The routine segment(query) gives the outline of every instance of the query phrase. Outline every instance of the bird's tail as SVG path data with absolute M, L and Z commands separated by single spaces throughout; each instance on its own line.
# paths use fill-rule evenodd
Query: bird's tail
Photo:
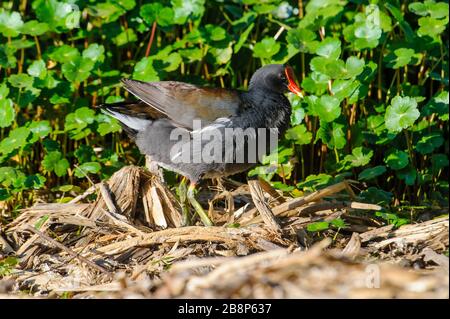
M 142 112 L 136 111 L 143 107 L 143 102 L 117 102 L 119 103 L 105 104 L 101 104 L 93 107 L 100 109 L 103 113 L 113 117 L 117 119 L 125 132 L 132 138 L 134 139 L 139 131 L 144 130 L 146 126 L 150 124 L 152 120 L 148 115 Z

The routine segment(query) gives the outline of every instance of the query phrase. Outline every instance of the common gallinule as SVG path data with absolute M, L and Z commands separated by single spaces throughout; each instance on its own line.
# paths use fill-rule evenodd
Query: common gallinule
M 250 146 L 262 135 L 260 129 L 270 129 L 271 133 L 276 132 L 277 136 L 284 133 L 290 124 L 291 106 L 289 101 L 284 95 L 288 90 L 302 97 L 301 91 L 295 82 L 291 67 L 278 64 L 271 64 L 258 69 L 253 75 L 250 81 L 248 91 L 231 90 L 203 87 L 175 81 L 145 82 L 127 79 L 122 80 L 125 88 L 139 99 L 139 102 L 107 104 L 100 106 L 106 113 L 116 118 L 128 134 L 135 142 L 142 153 L 148 155 L 161 166 L 178 173 L 190 180 L 190 185 L 185 195 L 198 214 L 205 225 L 212 225 L 211 221 L 195 198 L 194 193 L 195 185 L 200 179 L 226 176 L 245 171 L 257 163 L 249 152 Z M 199 135 L 217 132 L 223 137 L 227 129 L 242 130 L 236 134 L 243 138 L 244 144 L 238 144 L 235 139 L 216 139 L 213 147 L 205 141 L 196 139 Z M 262 150 L 258 149 L 259 154 L 270 152 L 270 146 Z M 210 154 L 211 149 L 216 151 L 212 160 Z M 205 153 L 209 156 L 207 160 L 199 153 Z M 188 215 L 183 208 L 185 221 Z M 185 178 L 180 185 L 185 188 Z M 267 140 L 267 136 L 262 138 Z M 219 149 L 214 148 L 219 145 Z

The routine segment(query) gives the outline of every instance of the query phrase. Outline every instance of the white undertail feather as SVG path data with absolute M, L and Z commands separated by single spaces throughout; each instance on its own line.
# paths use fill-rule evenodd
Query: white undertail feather
M 142 118 L 134 117 L 130 116 L 116 112 L 109 109 L 105 109 L 106 113 L 115 118 L 127 126 L 137 131 L 143 131 L 151 122 L 150 120 L 140 119 Z

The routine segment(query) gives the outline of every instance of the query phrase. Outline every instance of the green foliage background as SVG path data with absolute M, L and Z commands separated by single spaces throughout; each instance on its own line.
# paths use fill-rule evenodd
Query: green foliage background
M 246 89 L 252 73 L 262 65 L 269 63 L 288 63 L 293 66 L 307 97 L 302 100 L 290 95 L 293 107 L 292 126 L 281 143 L 278 152 L 280 164 L 270 164 L 270 158 L 249 173 L 269 180 L 276 187 L 297 196 L 346 178 L 362 181 L 366 189 L 359 195 L 366 201 L 383 204 L 387 208 L 401 205 L 448 206 L 448 78 L 448 2 L 314 0 L 310 1 L 248 0 L 223 1 L 185 0 L 140 1 L 136 0 L 32 0 L 0 2 L 0 204 L 11 212 L 42 197 L 65 202 L 90 185 L 86 175 L 94 182 L 107 177 L 124 165 L 131 163 L 143 164 L 143 158 L 128 140 L 115 120 L 93 110 L 92 105 L 121 101 L 128 97 L 118 82 L 123 76 L 146 81 L 176 80 L 206 85 Z M 397 215 L 387 214 L 387 218 L 396 221 Z

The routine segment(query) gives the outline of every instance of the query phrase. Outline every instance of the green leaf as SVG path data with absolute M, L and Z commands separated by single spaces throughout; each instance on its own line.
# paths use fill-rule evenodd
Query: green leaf
M 216 64 L 221 65 L 226 63 L 231 60 L 231 59 L 233 52 L 232 48 L 231 46 L 224 48 L 212 48 L 208 51 L 214 56 Z
M 0 34 L 1 34 L 5 37 L 16 37 L 21 33 L 21 29 L 23 25 L 23 22 L 20 13 L 15 11 L 10 12 L 6 11 L 0 11 Z
M 253 51 L 253 56 L 259 58 L 265 59 L 269 59 L 277 53 L 280 49 L 280 43 L 276 42 L 273 38 L 269 37 L 266 37 L 261 41 L 255 44 Z
M 335 219 L 334 219 L 330 221 L 330 224 L 337 228 L 343 228 L 347 227 L 347 225 L 343 219 L 339 218 Z
M 338 39 L 332 38 L 327 38 L 318 44 L 316 51 L 316 54 L 325 58 L 330 59 L 337 60 L 339 57 L 341 53 L 341 43 Z
M 14 120 L 15 116 L 15 110 L 13 106 L 13 103 L 11 99 L 4 98 L 0 98 L 0 128 L 4 128 L 10 126 Z
M 386 156 L 384 160 L 387 165 L 391 168 L 395 170 L 399 170 L 404 168 L 408 165 L 409 161 L 409 158 L 407 153 L 403 151 L 398 150 L 394 150 L 394 151 L 390 153 Z
M 422 112 L 424 116 L 427 116 L 432 114 L 435 113 L 440 117 L 438 118 L 445 121 L 449 119 L 449 92 L 447 91 L 442 91 L 433 96 L 433 97 L 425 106 Z
M 129 11 L 133 9 L 136 5 L 136 1 L 134 0 L 112 0 L 112 2 L 120 6 L 126 10 Z
M 219 26 L 214 25 L 210 24 L 206 24 L 204 28 L 202 35 L 207 42 L 210 43 L 216 41 L 221 41 L 227 38 L 227 33 L 225 29 Z
M 312 115 L 319 116 L 320 120 L 327 123 L 332 122 L 340 116 L 341 112 L 340 103 L 339 99 L 333 96 L 324 95 L 319 98 L 313 96 L 309 96 L 306 100 L 309 106 L 309 110 Z
M 27 74 L 22 73 L 20 74 L 12 74 L 8 79 L 9 83 L 14 87 L 23 89 L 24 88 L 29 89 L 33 87 L 33 83 L 34 81 L 33 77 L 32 77 Z
M 413 49 L 405 48 L 400 48 L 395 50 L 384 58 L 385 61 L 387 61 L 387 66 L 394 69 L 399 69 L 397 68 L 403 67 L 409 64 L 415 64 L 420 61 L 421 57 L 421 55 L 420 54 L 416 54 L 414 50 Z
M 99 123 L 97 130 L 97 131 L 101 136 L 105 136 L 107 134 L 120 131 L 121 127 L 118 121 L 114 118 L 103 114 L 99 114 L 98 116 L 97 114 L 97 120 Z
M 196 20 L 202 17 L 205 10 L 205 0 L 170 0 L 173 7 L 174 13 L 174 22 L 177 24 L 185 24 L 188 19 Z
M 6 83 L 2 83 L 1 85 L 0 83 L 0 100 L 6 99 L 6 97 L 7 97 L 9 93 L 9 89 Z
M 78 148 L 74 153 L 75 156 L 79 162 L 80 163 L 90 162 L 95 156 L 95 154 L 93 148 L 90 146 L 89 145 L 81 144 Z
M 55 48 L 49 53 L 49 57 L 53 60 L 57 62 L 64 63 L 75 59 L 80 55 L 78 50 L 77 49 L 65 44 L 59 47 Z
M 91 6 L 88 7 L 88 12 L 91 16 L 96 17 L 103 19 L 103 23 L 108 23 L 116 21 L 121 16 L 126 13 L 126 9 L 116 3 L 111 1 L 112 2 L 100 3 L 96 3 L 95 5 Z
M 24 127 L 18 127 L 11 131 L 10 132 L 8 137 L 4 139 L 0 142 L 0 153 L 6 154 L 10 153 L 14 150 L 20 148 L 21 148 L 26 145 L 28 136 L 31 132 L 28 128 Z
M 405 184 L 410 186 L 414 185 L 417 177 L 417 170 L 413 168 L 415 167 L 409 166 L 408 167 L 401 170 L 396 171 L 396 176 L 400 179 L 405 181 Z
M 442 2 L 436 2 L 431 0 L 427 0 L 423 2 L 413 2 L 408 5 L 408 9 L 417 15 L 424 16 L 430 15 L 432 17 L 430 18 L 441 19 L 449 16 L 449 7 L 448 3 Z
M 427 154 L 431 153 L 436 149 L 440 147 L 444 142 L 444 138 L 443 138 L 441 133 L 436 132 L 434 133 L 430 133 L 423 136 L 421 138 L 417 143 L 415 147 L 415 148 L 419 153 L 423 154 Z
M 101 165 L 97 162 L 87 162 L 75 168 L 74 175 L 79 178 L 83 178 L 84 177 L 88 174 L 90 173 L 94 174 L 99 172 L 101 168 Z
M 345 158 L 346 161 L 350 162 L 351 166 L 354 167 L 364 166 L 368 164 L 373 155 L 373 151 L 362 147 L 357 147 L 352 150 L 352 154 L 350 155 L 346 155 Z
M 358 179 L 362 181 L 367 180 L 369 180 L 377 177 L 385 173 L 387 170 L 385 166 L 376 166 L 372 168 L 368 168 L 364 170 L 358 175 Z
M 74 113 L 69 113 L 66 117 L 65 125 L 64 130 L 71 133 L 72 138 L 77 140 L 87 136 L 91 131 L 87 126 L 95 121 L 95 113 L 93 110 L 86 107 L 78 108 Z
M 105 46 L 94 43 L 92 44 L 91 44 L 84 50 L 82 54 L 83 58 L 87 58 L 93 61 L 94 63 L 98 61 L 103 62 L 105 57 L 104 53 L 105 51 L 104 47 Z
M 5 201 L 12 197 L 8 192 L 6 189 L 0 187 L 0 201 Z M 0 268 L 0 275 L 1 273 L 1 266 Z
M 50 139 L 49 138 L 45 138 L 42 143 L 44 147 L 47 152 L 55 151 L 60 149 L 60 146 L 58 142 Z
M 47 75 L 47 71 L 45 63 L 43 60 L 36 60 L 28 67 L 27 72 L 30 75 L 37 78 L 44 79 Z
M 314 222 L 307 225 L 307 231 L 312 232 L 316 232 L 326 230 L 329 228 L 330 223 L 325 221 L 322 221 L 318 222 Z
M 72 82 L 79 83 L 85 80 L 89 77 L 90 73 L 94 66 L 94 62 L 89 58 L 78 56 L 66 62 L 62 66 L 62 70 L 63 74 L 66 78 L 68 80 Z
M 156 71 L 153 66 L 153 60 L 149 57 L 145 57 L 139 61 L 136 65 L 134 69 L 133 76 L 134 79 L 143 81 L 148 82 L 159 81 L 159 77 L 157 72 Z
M 317 131 L 316 140 L 321 139 L 323 143 L 324 143 L 331 149 L 341 149 L 345 146 L 347 141 L 345 131 L 345 125 L 336 122 L 328 123 L 321 120 L 319 130 Z
M 388 192 L 385 191 L 375 187 L 369 187 L 368 189 L 360 193 L 359 197 L 364 201 L 375 204 L 382 205 L 387 205 L 391 202 L 392 198 L 392 193 Z
M 134 30 L 130 28 L 124 30 L 111 40 L 118 46 L 118 47 L 123 46 L 126 44 L 131 43 L 137 41 L 137 36 Z
M 385 119 L 386 127 L 390 132 L 399 132 L 403 129 L 410 127 L 419 118 L 420 114 L 417 107 L 417 103 L 415 99 L 411 97 L 403 97 L 397 96 L 392 99 L 391 104 L 387 107 L 385 115 Z
M 316 40 L 316 34 L 309 29 L 301 28 L 297 28 L 289 30 L 286 39 L 288 43 L 292 44 L 295 48 L 301 52 L 308 53 L 314 53 L 318 44 Z
M 42 160 L 42 165 L 45 171 L 50 172 L 55 172 L 55 173 L 58 177 L 65 176 L 69 167 L 69 163 L 67 159 L 62 157 L 62 156 L 61 152 L 57 151 L 52 151 L 45 155 L 43 161 Z
M 312 138 L 312 133 L 308 131 L 305 125 L 301 124 L 293 127 L 287 130 L 286 134 L 286 138 L 290 140 L 293 140 L 295 144 L 301 145 L 308 144 L 311 142 Z
M 51 0 L 37 0 L 33 1 L 32 6 L 36 14 L 39 21 L 47 23 L 50 28 L 54 31 L 59 33 L 79 27 L 79 22 L 81 17 L 81 13 L 78 6 L 71 3 L 65 1 Z
M 39 138 L 43 138 L 50 134 L 51 130 L 50 122 L 48 120 L 45 120 L 41 121 L 32 121 L 30 125 L 28 126 L 31 131 L 33 134 L 33 139 L 29 142 L 34 142 L 38 140 Z
M 417 34 L 421 37 L 428 36 L 434 39 L 438 39 L 439 35 L 445 30 L 448 23 L 448 18 L 443 20 L 439 20 L 431 17 L 421 17 L 418 22 L 420 27 L 419 28 L 417 32 Z
M 34 175 L 27 176 L 26 180 L 25 178 L 24 186 L 29 189 L 33 188 L 34 189 L 38 189 L 42 188 L 45 184 L 46 178 L 43 176 L 39 174 Z
M 449 160 L 447 154 L 433 154 L 431 159 L 433 172 L 436 173 L 440 170 L 444 168 L 449 166 Z
M 352 78 L 357 76 L 363 72 L 365 65 L 364 59 L 360 59 L 354 56 L 350 56 L 346 61 L 346 73 L 345 78 Z
M 308 176 L 304 181 L 297 184 L 297 188 L 302 189 L 305 191 L 315 191 L 330 185 L 333 183 L 333 178 L 331 175 L 325 174 L 321 173 L 323 174 L 314 175 L 314 174 Z
M 21 27 L 21 33 L 33 36 L 39 36 L 45 33 L 50 29 L 48 24 L 47 23 L 43 23 L 36 20 L 32 20 L 27 22 Z
M 244 32 L 242 32 L 237 42 L 234 47 L 234 52 L 235 54 L 239 52 L 241 48 L 247 40 L 248 37 L 255 25 L 254 23 L 251 23 Z

